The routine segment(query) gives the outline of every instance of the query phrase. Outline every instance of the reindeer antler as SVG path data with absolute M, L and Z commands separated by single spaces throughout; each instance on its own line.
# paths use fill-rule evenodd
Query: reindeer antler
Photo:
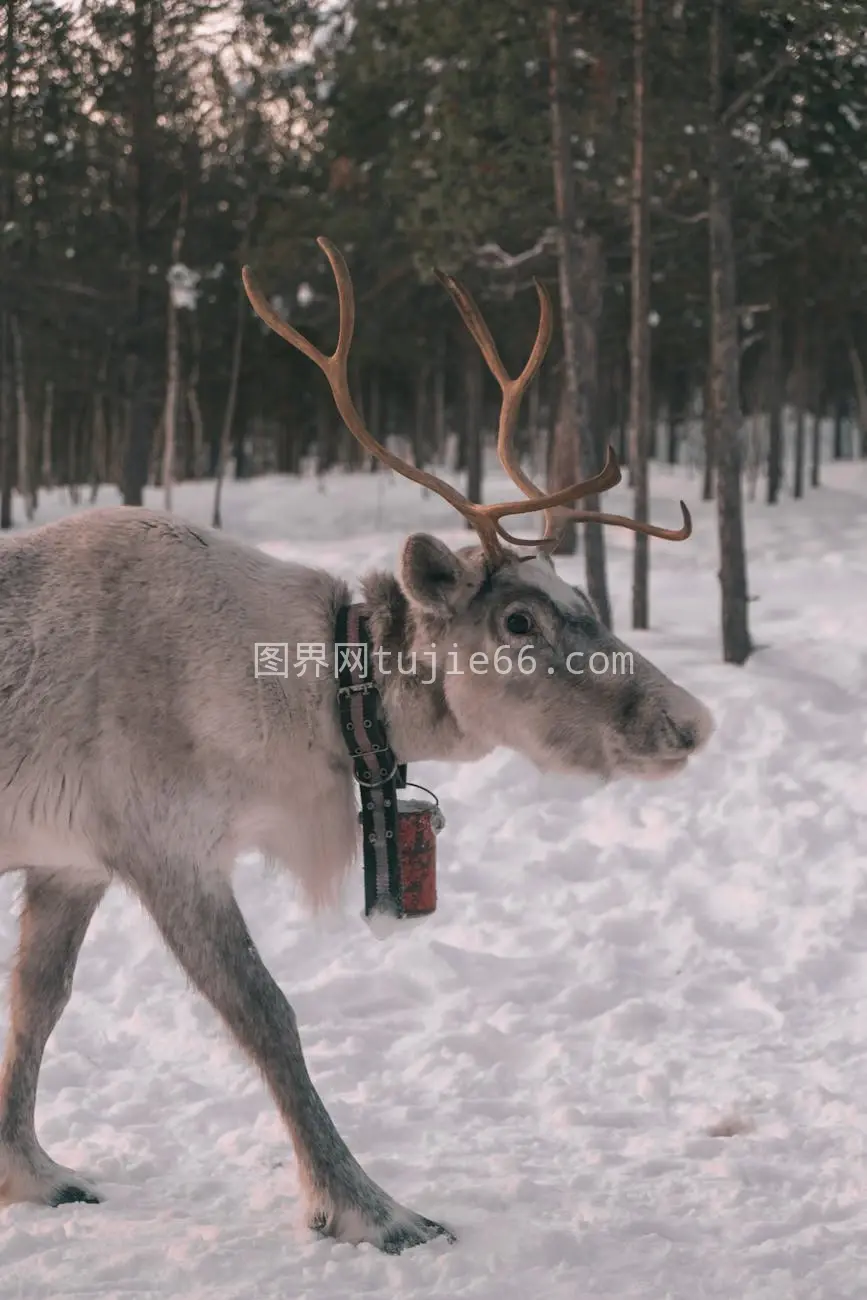
M 546 289 L 534 277 L 534 283 L 540 303 L 540 323 L 531 356 L 524 370 L 515 380 L 510 377 L 504 366 L 493 338 L 480 310 L 468 290 L 452 277 L 436 270 L 435 275 L 451 296 L 503 394 L 497 444 L 498 455 L 502 465 L 514 483 L 544 511 L 546 525 L 543 537 L 536 539 L 515 538 L 500 527 L 498 535 L 513 544 L 557 547 L 559 529 L 566 520 L 611 524 L 666 540 L 685 540 L 691 535 L 692 525 L 690 514 L 684 502 L 680 502 L 684 523 L 683 528 L 671 530 L 643 523 L 627 517 L 594 511 L 570 511 L 560 516 L 559 527 L 550 499 L 526 476 L 515 457 L 513 442 L 519 405 L 546 352 L 551 337 L 551 303 Z M 615 453 L 609 445 L 604 469 L 597 475 L 575 486 L 573 500 L 595 495 L 617 484 L 621 476 Z
M 471 297 L 450 277 L 438 276 L 452 294 L 465 321 L 504 392 L 497 449 L 504 467 L 528 499 L 483 505 L 470 502 L 464 495 L 434 474 L 418 468 L 391 453 L 370 434 L 352 398 L 348 376 L 348 358 L 354 330 L 355 298 L 350 274 L 342 254 L 323 236 L 316 240 L 330 262 L 337 289 L 339 309 L 339 337 L 333 354 L 326 355 L 275 313 L 255 283 L 248 267 L 242 267 L 243 284 L 254 311 L 272 330 L 315 363 L 326 376 L 341 418 L 362 447 L 392 470 L 437 493 L 465 517 L 477 533 L 486 556 L 493 565 L 503 562 L 502 540 L 522 545 L 550 545 L 549 529 L 543 539 L 515 539 L 499 524 L 502 517 L 545 511 L 550 530 L 551 509 L 614 486 L 621 478 L 616 456 L 609 446 L 605 468 L 598 476 L 552 493 L 542 493 L 512 461 L 511 442 L 523 393 L 539 369 L 551 339 L 551 304 L 546 291 L 537 283 L 541 311 L 536 340 L 530 358 L 520 376 L 513 381 L 505 371 L 489 331 Z M 676 535 L 620 516 L 575 512 L 575 517 L 610 522 L 655 535 L 674 538 L 688 535 L 691 530 L 687 508 L 682 505 L 687 528 Z

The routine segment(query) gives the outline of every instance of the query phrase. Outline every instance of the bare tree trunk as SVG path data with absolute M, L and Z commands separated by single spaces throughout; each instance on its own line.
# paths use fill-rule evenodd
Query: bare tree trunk
M 5 0 L 6 34 L 4 54 L 5 94 L 3 120 L 3 162 L 2 213 L 4 227 L 15 220 L 15 91 L 17 71 L 17 23 L 16 0 Z M 12 369 L 8 337 L 8 316 L 4 311 L 0 316 L 0 529 L 12 528 Z
M 613 380 L 614 388 L 615 425 L 617 436 L 617 453 L 621 465 L 628 466 L 630 458 L 629 443 L 628 386 L 628 373 L 629 359 L 626 355 L 623 362 L 615 367 Z
M 331 404 L 327 401 L 326 390 L 323 385 L 316 384 L 316 429 L 317 455 L 317 476 L 322 484 L 322 476 L 331 469 L 335 461 L 335 439 Z
M 108 437 L 104 393 L 99 389 L 95 397 L 93 423 L 93 451 L 91 469 L 91 482 L 90 503 L 95 505 L 100 484 L 107 479 L 107 450 Z
M 842 398 L 838 394 L 834 404 L 834 422 L 833 455 L 834 460 L 838 460 L 843 459 L 843 427 L 845 410 Z
M 804 492 L 805 429 L 806 421 L 806 412 L 799 394 L 796 407 L 795 448 L 795 457 L 793 491 L 793 498 L 798 499 L 803 498 Z
M 370 410 L 369 429 L 375 439 L 380 442 L 383 436 L 382 423 L 381 373 L 378 367 L 373 366 L 370 371 L 369 386 L 369 402 Z M 376 456 L 371 459 L 377 460 Z
M 707 501 L 714 499 L 716 484 L 717 434 L 714 413 L 714 404 L 712 392 L 712 369 L 709 367 L 705 387 L 705 397 L 703 411 L 703 430 L 704 462 L 702 500 Z
M 560 385 L 560 394 L 550 440 L 548 463 L 548 490 L 553 491 L 578 481 L 580 477 L 576 430 L 577 411 L 571 403 L 565 375 Z M 564 518 L 558 525 L 559 537 L 557 553 L 563 555 L 576 554 L 578 547 L 577 527 L 573 519 Z M 566 512 L 557 510 L 556 515 L 562 515 Z
M 771 308 L 769 324 L 768 391 L 769 433 L 767 486 L 767 504 L 774 504 L 778 502 L 782 478 L 783 458 L 783 412 L 785 388 L 782 355 L 782 318 L 778 294 L 775 292 Z
M 339 452 L 341 461 L 349 473 L 361 470 L 369 459 L 367 454 L 356 439 L 345 426 L 341 426 Z M 348 364 L 348 377 L 350 390 L 355 405 L 364 421 L 366 419 L 363 378 L 359 362 L 350 356 Z
M 0 317 L 0 529 L 10 529 L 12 525 L 12 475 L 11 471 L 12 421 L 12 381 L 8 342 L 8 317 L 4 312 Z
M 380 370 L 375 365 L 371 367 L 369 385 L 370 419 L 368 427 L 376 440 L 381 442 L 383 437 L 382 424 L 381 377 Z M 371 473 L 381 472 L 382 465 L 377 456 L 367 456 L 367 470 Z
M 633 94 L 633 156 L 631 222 L 631 283 L 630 436 L 631 449 L 630 466 L 634 496 L 633 517 L 639 522 L 647 522 L 649 515 L 648 453 L 649 449 L 650 381 L 649 279 L 650 275 L 649 239 L 649 182 L 646 153 L 645 73 L 647 32 L 646 0 L 633 0 L 633 45 L 634 67 Z M 649 549 L 647 536 L 639 533 L 634 536 L 632 612 L 633 626 L 639 630 L 649 627 Z
M 730 132 L 723 115 L 734 94 L 733 30 L 736 0 L 712 0 L 711 45 L 710 201 L 709 206 L 711 281 L 711 313 L 712 413 L 716 439 L 723 660 L 742 665 L 753 651 L 748 625 L 748 599 L 741 478 L 739 387 L 739 352 L 735 252 L 731 205 Z
M 176 304 L 173 287 L 169 285 L 167 306 L 167 370 L 165 403 L 163 419 L 164 438 L 163 451 L 163 470 L 164 504 L 167 512 L 172 512 L 172 495 L 176 463 L 176 445 L 180 382 L 179 331 L 178 308 Z M 186 188 L 181 194 L 178 220 L 172 244 L 171 255 L 173 267 L 179 262 L 183 246 L 188 200 Z
M 569 59 L 565 44 L 563 0 L 548 6 L 547 17 L 550 68 L 549 85 L 552 155 L 558 231 L 558 273 L 567 400 L 562 436 L 576 448 L 581 477 L 593 477 L 601 468 L 600 451 L 594 433 L 596 374 L 596 332 L 598 327 L 600 247 L 597 240 L 584 232 L 578 259 L 575 246 L 576 217 L 571 142 L 568 118 L 569 101 L 566 82 Z M 604 538 L 600 524 L 585 524 L 585 556 L 588 592 L 604 625 L 611 627 L 611 610 L 607 587 Z M 583 498 L 582 509 L 598 510 L 598 496 Z M 566 455 L 554 459 L 559 466 L 569 459 Z M 555 482 L 549 485 L 554 490 L 569 484 Z M 576 303 L 576 295 L 580 300 L 580 312 Z
M 598 347 L 604 283 L 604 265 L 600 238 L 586 232 L 576 240 L 574 247 L 574 311 L 578 384 L 578 430 L 579 478 L 591 477 L 601 470 L 607 448 L 604 430 L 598 429 Z M 612 618 L 607 589 L 604 533 L 601 524 L 584 524 L 585 544 L 585 563 L 589 592 L 610 628 Z M 598 497 L 585 497 L 580 503 L 582 508 L 597 509 L 599 504 Z
M 673 398 L 668 404 L 667 421 L 667 440 L 666 447 L 668 464 L 672 466 L 678 464 L 679 441 L 679 429 L 680 407 L 676 408 Z
M 562 483 L 567 484 L 578 481 L 579 475 L 576 445 L 574 435 L 574 418 L 569 411 L 569 394 L 565 376 L 561 372 L 556 408 L 553 412 L 553 425 L 549 439 L 548 450 L 547 481 L 550 485 Z M 557 549 L 559 554 L 576 554 L 580 546 L 575 521 L 565 521 L 566 538 Z
M 159 417 L 154 426 L 148 441 L 150 449 L 148 465 L 149 464 L 147 484 L 156 487 L 161 487 L 163 482 L 162 473 L 164 437 L 165 424 L 164 419 L 164 410 L 161 406 Z
M 442 465 L 445 459 L 447 434 L 446 421 L 445 380 L 445 352 L 444 343 L 441 337 L 437 355 L 433 385 L 433 415 L 436 464 Z
M 109 453 L 107 460 L 106 481 L 117 484 L 121 483 L 124 449 L 124 433 L 126 422 L 126 403 L 114 393 L 109 403 Z
M 107 413 L 107 404 L 109 400 L 107 389 L 109 346 L 102 356 L 97 376 L 96 390 L 94 396 L 92 442 L 90 503 L 95 504 L 101 482 L 116 482 L 110 460 L 110 452 L 109 423 Z
M 29 412 L 26 397 L 26 385 L 23 341 L 17 316 L 12 314 L 10 320 L 13 348 L 17 429 L 17 487 L 23 501 L 27 520 L 32 521 L 35 511 L 35 502 L 32 479 Z
M 745 472 L 748 500 L 755 501 L 757 493 L 757 485 L 761 462 L 761 450 L 760 419 L 758 413 L 754 411 L 749 414 L 747 421 L 747 446 Z
M 5 98 L 4 103 L 4 126 L 2 215 L 5 223 L 11 223 L 14 219 L 16 202 L 15 186 L 16 174 L 15 145 L 15 93 L 17 78 L 18 35 L 17 28 L 17 0 L 5 0 L 6 34 L 4 57 Z
M 248 314 L 248 303 L 243 283 L 239 278 L 238 295 L 236 305 L 236 317 L 229 382 L 220 435 L 216 474 L 214 505 L 212 521 L 214 527 L 222 527 L 221 505 L 223 481 L 231 449 L 232 436 L 240 377 L 245 327 Z M 243 235 L 239 250 L 239 261 L 242 266 L 246 261 L 254 224 L 258 210 L 258 195 L 252 190 L 249 199 Z M 241 467 L 236 461 L 236 472 Z M 245 137 L 248 127 L 245 123 Z
M 810 479 L 811 487 L 816 488 L 820 486 L 821 442 L 821 416 L 818 409 L 813 413 L 811 435 L 811 470 Z
M 298 477 L 301 473 L 301 458 L 303 449 L 301 428 L 296 424 L 291 424 L 286 431 L 284 457 L 285 472 Z
M 50 489 L 54 486 L 52 456 L 53 411 L 54 407 L 54 381 L 48 380 L 45 384 L 42 413 L 41 442 L 41 458 L 40 481 L 42 487 Z
M 130 221 L 131 243 L 128 328 L 126 369 L 128 414 L 122 488 L 124 505 L 141 506 L 148 477 L 150 446 L 157 393 L 150 370 L 146 337 L 147 311 L 147 271 L 153 239 L 151 217 L 155 150 L 156 104 L 155 0 L 134 0 L 132 19 L 132 47 L 128 115 L 131 129 L 130 178 Z
M 68 491 L 71 504 L 78 505 L 80 500 L 80 493 L 78 481 L 78 446 L 79 442 L 78 431 L 78 421 L 72 420 L 70 426 L 68 445 Z
M 430 366 L 426 359 L 418 366 L 415 376 L 415 400 L 413 442 L 414 461 L 416 466 L 423 468 L 427 460 L 426 452 L 429 445 L 427 422 L 427 397 Z
M 471 502 L 482 503 L 483 455 L 482 418 L 482 358 L 477 348 L 467 336 L 465 349 L 464 390 L 464 448 L 467 477 L 466 495 Z
M 867 379 L 864 366 L 853 336 L 849 336 L 848 351 L 853 377 L 857 402 L 858 422 L 860 433 L 860 457 L 867 457 Z
M 796 411 L 795 458 L 793 493 L 794 498 L 799 499 L 804 495 L 804 481 L 807 391 L 806 328 L 803 307 L 798 312 L 794 365 L 794 383 Z
M 525 440 L 527 456 L 531 458 L 537 457 L 540 429 L 541 386 L 538 379 L 531 386 L 527 395 L 528 402 Z
M 580 433 L 578 426 L 579 384 L 574 308 L 572 299 L 574 286 L 573 247 L 575 220 L 571 148 L 567 118 L 567 92 L 564 84 L 567 62 L 564 41 L 562 5 L 559 1 L 548 8 L 547 17 L 550 68 L 549 85 L 553 178 L 558 227 L 558 274 L 563 345 L 563 378 L 549 464 L 549 491 L 554 491 L 577 481 L 580 477 L 578 444 Z M 558 554 L 574 554 L 577 548 L 577 530 L 575 522 L 564 518 L 559 525 Z M 565 515 L 565 511 L 557 510 L 556 515 Z
M 232 434 L 239 382 L 243 345 L 244 331 L 247 314 L 247 297 L 242 283 L 238 290 L 235 328 L 228 391 L 224 410 L 219 447 L 212 525 L 216 528 L 222 528 L 221 502 L 223 481 L 230 452 Z
M 191 328 L 192 340 L 192 358 L 186 388 L 186 395 L 192 430 L 192 475 L 195 480 L 201 478 L 206 472 L 204 426 L 198 392 L 200 372 L 201 344 L 201 335 L 197 315 L 193 311 Z
M 204 426 L 198 394 L 198 381 L 191 376 L 187 384 L 186 395 L 192 433 L 191 467 L 193 479 L 199 480 L 205 473 L 205 449 Z

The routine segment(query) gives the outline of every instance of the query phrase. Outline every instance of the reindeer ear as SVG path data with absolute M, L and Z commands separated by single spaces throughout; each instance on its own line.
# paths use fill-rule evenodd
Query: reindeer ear
M 438 539 L 428 534 L 418 533 L 410 536 L 405 543 L 401 557 L 399 579 L 402 589 L 410 601 L 432 611 L 447 612 L 455 607 L 464 591 L 467 580 L 467 571 L 460 558 Z

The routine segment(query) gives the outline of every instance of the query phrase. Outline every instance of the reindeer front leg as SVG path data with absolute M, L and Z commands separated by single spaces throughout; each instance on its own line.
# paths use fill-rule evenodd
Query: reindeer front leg
M 367 1176 L 341 1139 L 308 1075 L 293 1010 L 264 965 L 252 941 L 227 880 L 202 882 L 200 873 L 176 863 L 167 871 L 142 870 L 132 873 L 132 883 L 188 977 L 219 1014 L 240 1046 L 260 1069 L 288 1127 L 293 1143 L 307 1205 L 309 1226 L 320 1234 L 355 1244 L 368 1241 L 387 1253 L 397 1253 L 441 1235 L 454 1239 L 446 1228 L 401 1207 Z

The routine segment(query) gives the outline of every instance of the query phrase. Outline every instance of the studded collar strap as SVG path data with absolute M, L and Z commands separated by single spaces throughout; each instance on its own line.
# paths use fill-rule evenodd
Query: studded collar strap
M 381 696 L 373 674 L 372 649 L 368 620 L 363 606 L 355 604 L 339 608 L 336 625 L 335 660 L 340 727 L 353 764 L 355 778 L 360 788 L 366 915 L 384 906 L 397 915 L 403 914 L 398 855 L 397 818 L 397 790 L 406 784 L 406 767 L 399 764 L 390 744 Z

